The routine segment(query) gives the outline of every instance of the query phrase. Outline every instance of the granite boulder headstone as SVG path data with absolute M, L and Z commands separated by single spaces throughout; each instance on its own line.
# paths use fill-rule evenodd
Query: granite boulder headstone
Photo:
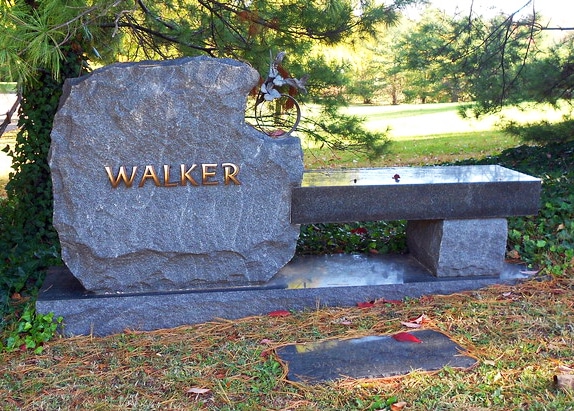
M 300 184 L 303 171 L 302 153 L 299 138 L 272 139 L 245 123 L 246 96 L 259 80 L 259 74 L 252 67 L 234 60 L 198 57 L 159 62 L 147 62 L 110 65 L 78 79 L 68 80 L 54 124 L 49 162 L 52 174 L 54 195 L 54 225 L 59 235 L 64 263 L 87 290 L 96 293 L 136 293 L 252 285 L 266 282 L 293 257 L 300 228 L 290 222 L 291 188 Z

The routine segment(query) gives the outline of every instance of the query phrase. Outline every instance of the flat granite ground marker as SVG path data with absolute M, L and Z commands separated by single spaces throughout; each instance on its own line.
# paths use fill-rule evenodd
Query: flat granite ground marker
M 375 335 L 358 338 L 286 345 L 276 350 L 279 356 L 288 366 L 288 380 L 316 383 L 335 380 L 347 377 L 356 378 L 383 378 L 404 375 L 416 370 L 435 371 L 447 366 L 466 369 L 475 365 L 477 361 L 464 353 L 464 349 L 442 333 L 432 330 L 417 330 L 410 333 L 420 341 L 419 343 L 397 341 L 390 335 Z

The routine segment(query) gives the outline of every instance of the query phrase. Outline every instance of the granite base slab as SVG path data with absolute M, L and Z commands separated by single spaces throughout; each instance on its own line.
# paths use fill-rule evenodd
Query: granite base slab
M 465 369 L 474 366 L 477 361 L 473 358 L 464 354 L 465 350 L 442 333 L 432 330 L 419 330 L 409 332 L 421 342 L 401 342 L 388 335 L 379 335 L 343 340 L 331 340 L 314 343 L 305 343 L 288 345 L 277 350 L 278 357 L 287 364 L 288 370 L 287 378 L 292 381 L 304 381 L 310 383 L 317 383 L 349 377 L 354 378 L 382 378 L 405 375 L 415 370 L 432 371 L 439 370 L 446 366 Z
M 50 269 L 37 300 L 36 307 L 39 313 L 53 312 L 64 319 L 64 326 L 61 331 L 64 336 L 89 335 L 103 336 L 130 330 L 148 331 L 216 320 L 222 318 L 231 320 L 254 315 L 263 315 L 276 310 L 294 310 L 315 309 L 319 306 L 354 306 L 359 302 L 370 301 L 381 298 L 391 299 L 416 298 L 432 294 L 446 294 L 479 289 L 493 284 L 512 283 L 529 277 L 523 273 L 524 266 L 506 264 L 504 273 L 499 277 L 471 276 L 456 278 L 438 278 L 433 276 L 409 255 L 383 255 L 375 256 L 353 255 L 298 256 L 288 264 L 268 283 L 258 286 L 211 289 L 193 289 L 171 292 L 132 294 L 92 294 L 85 291 L 77 279 L 64 266 Z

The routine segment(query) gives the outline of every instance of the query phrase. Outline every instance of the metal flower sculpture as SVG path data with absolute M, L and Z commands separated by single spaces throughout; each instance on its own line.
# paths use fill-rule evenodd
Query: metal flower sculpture
M 281 66 L 286 53 L 280 51 L 274 59 L 271 53 L 271 61 L 268 76 L 261 86 L 255 105 L 255 116 L 257 123 L 259 129 L 268 135 L 274 137 L 287 137 L 296 129 L 300 121 L 301 113 L 299 104 L 293 95 L 299 92 L 307 93 L 306 85 L 309 76 L 305 75 L 300 79 L 289 77 L 288 73 Z M 282 92 L 286 87 L 288 88 L 288 92 Z

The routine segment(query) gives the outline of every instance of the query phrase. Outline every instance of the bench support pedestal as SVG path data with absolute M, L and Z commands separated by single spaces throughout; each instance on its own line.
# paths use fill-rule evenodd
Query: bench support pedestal
M 503 271 L 507 237 L 507 222 L 505 218 L 489 218 L 485 219 L 420 220 L 408 221 L 407 230 L 407 242 L 410 254 L 437 277 L 492 276 L 499 276 Z

